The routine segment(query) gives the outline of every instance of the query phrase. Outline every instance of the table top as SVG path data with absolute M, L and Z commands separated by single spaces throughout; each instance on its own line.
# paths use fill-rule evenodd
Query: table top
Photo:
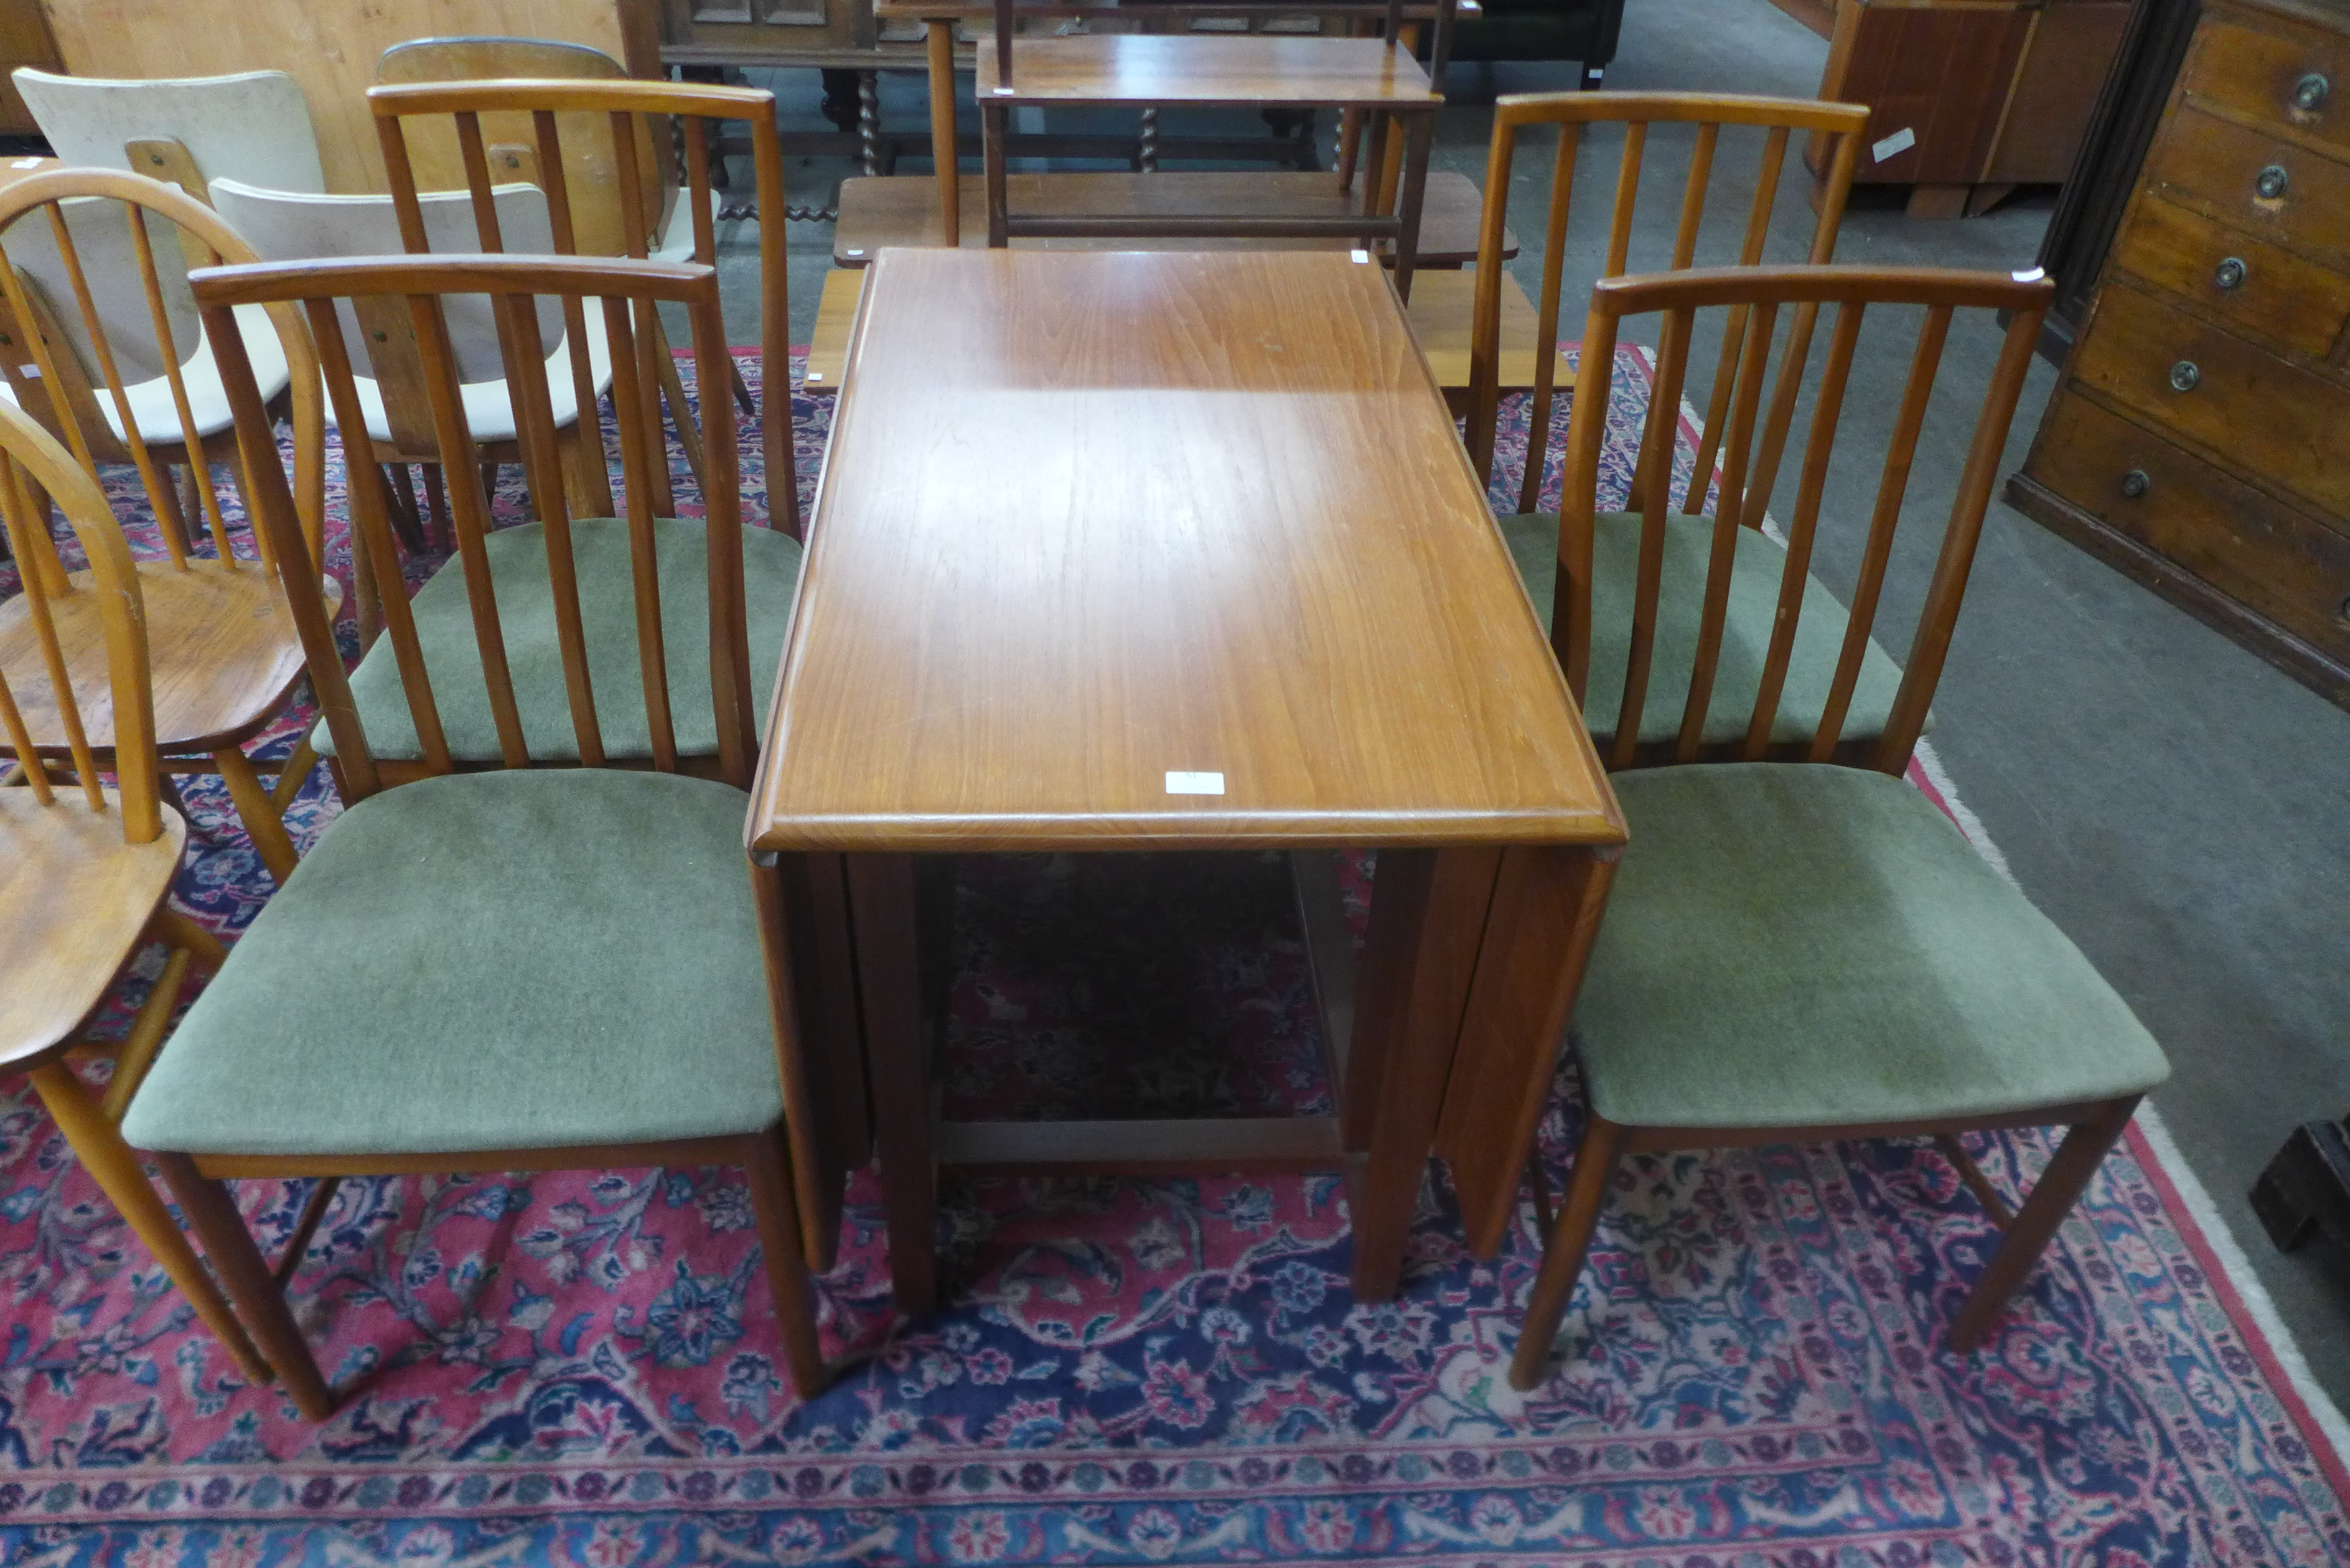
M 959 849 L 1618 842 L 1625 833 L 1612 795 L 1460 441 L 1381 267 L 1327 252 L 1113 253 L 888 250 L 870 268 L 814 512 L 810 544 L 754 793 L 750 835 L 756 849 L 913 852 Z
M 983 102 L 1068 105 L 1128 103 L 1271 104 L 1389 108 L 1441 105 L 1424 69 L 1403 47 L 1380 40 L 1272 35 L 1180 35 L 1086 34 L 1050 37 L 1024 37 L 1015 40 L 1011 89 L 1001 90 L 993 50 L 979 52 L 976 93 Z

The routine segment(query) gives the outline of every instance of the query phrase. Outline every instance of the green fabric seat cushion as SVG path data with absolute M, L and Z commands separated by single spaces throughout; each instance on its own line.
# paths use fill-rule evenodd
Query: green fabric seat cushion
M 364 800 L 335 822 L 253 923 L 166 1045 L 128 1111 L 122 1131 L 138 1147 L 202 1153 L 287 1155 L 457 1152 L 735 1135 L 775 1125 L 783 1101 L 743 836 L 748 797 L 723 784 L 650 772 L 548 769 L 421 779 Z
M 577 762 L 580 756 L 565 680 L 543 525 L 533 523 L 492 532 L 484 540 L 517 708 L 530 755 L 538 762 Z M 650 756 L 627 524 L 619 519 L 592 518 L 571 522 L 575 566 L 598 725 L 608 758 L 640 760 Z M 681 755 L 707 755 L 717 751 L 711 692 L 704 524 L 693 519 L 655 519 L 654 529 L 671 722 Z M 463 556 L 452 556 L 410 600 L 435 701 L 452 758 L 494 763 L 502 758 L 468 597 Z M 801 561 L 801 545 L 780 531 L 743 528 L 749 655 L 757 723 L 763 725 L 794 603 Z M 350 676 L 351 692 L 372 752 L 380 760 L 421 760 L 423 755 L 389 636 L 379 639 Z M 322 754 L 334 755 L 332 736 L 321 724 L 315 742 Z
M 1642 770 L 1612 776 L 1631 832 L 1575 1014 L 1590 1103 L 1603 1116 L 1629 1126 L 1768 1128 L 1984 1115 L 2137 1094 L 2166 1079 L 2169 1068 L 2157 1043 L 2065 936 L 1992 868 L 1922 794 L 1899 778 L 1834 764 L 1731 763 Z
M 1739 530 L 1719 666 L 1701 739 L 1709 744 L 1735 742 L 1745 736 L 1767 656 L 1786 558 L 1784 548 L 1756 529 Z M 1677 737 L 1695 663 L 1714 521 L 1675 514 L 1668 514 L 1656 639 L 1639 740 L 1644 743 L 1668 743 Z M 1585 722 L 1602 744 L 1613 741 L 1627 670 L 1637 584 L 1641 521 L 1638 514 L 1610 513 L 1596 518 L 1593 559 L 1593 636 Z M 1772 737 L 1773 743 L 1810 742 L 1825 706 L 1848 619 L 1846 608 L 1825 586 L 1809 576 Z M 1497 519 L 1544 626 L 1553 625 L 1558 524 L 1556 514 L 1521 514 Z M 1902 676 L 1898 664 L 1870 639 L 1840 735 L 1848 742 L 1882 735 Z

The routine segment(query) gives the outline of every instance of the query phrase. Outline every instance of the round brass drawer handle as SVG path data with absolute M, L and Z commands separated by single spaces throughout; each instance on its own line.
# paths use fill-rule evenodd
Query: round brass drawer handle
M 2145 496 L 2151 488 L 2151 478 L 2143 469 L 2132 468 L 2122 476 L 2120 486 L 2123 495 L 2126 498 L 2135 500 Z
M 2182 393 L 2193 390 L 2199 385 L 2200 375 L 2199 367 L 2190 360 L 2182 359 L 2172 366 L 2169 372 L 2169 381 L 2174 389 Z
M 2293 108 L 2303 112 L 2314 112 L 2324 104 L 2330 94 L 2330 80 L 2324 73 L 2312 72 L 2301 78 L 2294 88 L 2292 99 Z
M 2248 272 L 2247 265 L 2241 258 L 2230 256 L 2220 261 L 2215 269 L 2214 279 L 2216 286 L 2222 290 L 2232 290 L 2241 286 L 2245 281 Z
M 2282 166 L 2272 164 L 2262 169 L 2256 176 L 2255 188 L 2260 197 L 2270 200 L 2281 198 L 2286 192 L 2289 183 L 2289 173 Z

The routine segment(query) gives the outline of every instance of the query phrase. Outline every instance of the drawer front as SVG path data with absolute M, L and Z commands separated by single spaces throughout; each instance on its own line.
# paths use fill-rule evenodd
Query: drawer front
M 2225 221 L 2291 248 L 2321 253 L 2332 260 L 2350 259 L 2350 167 L 2186 106 L 2168 115 L 2147 162 L 2150 182 L 2190 204 L 2204 205 Z
M 2325 141 L 2350 154 L 2350 37 L 2295 27 L 2288 36 L 2214 19 L 2203 24 L 2187 75 L 2189 101 L 2206 100 L 2239 114 Z
M 2103 290 L 2085 337 L 2075 350 L 2071 374 L 2115 401 L 2226 458 L 2230 463 L 2313 502 L 2320 512 L 2337 518 L 2350 516 L 2350 388 L 2297 369 L 2247 341 L 2195 319 L 2138 289 L 2116 283 Z
M 2156 434 L 2066 389 L 2057 394 L 2032 459 L 2031 474 L 2056 493 L 2180 566 L 2235 600 L 2335 658 L 2350 658 L 2350 619 L 2344 618 L 2350 595 L 2350 537 L 2253 491 Z
M 2350 322 L 2350 272 L 2330 269 L 2150 194 L 2137 203 L 2116 247 L 2117 265 L 2138 278 L 2194 301 L 2246 330 L 2318 359 L 2326 358 Z

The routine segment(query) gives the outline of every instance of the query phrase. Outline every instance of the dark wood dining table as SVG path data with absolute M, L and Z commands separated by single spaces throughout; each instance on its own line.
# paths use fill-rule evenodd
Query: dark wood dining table
M 1363 253 L 893 250 L 877 260 L 858 315 L 747 829 L 785 1060 L 786 1114 L 812 1261 L 827 1261 L 846 1172 L 878 1149 L 899 1310 L 918 1315 L 934 1304 L 938 1173 L 1341 1170 L 1347 1178 L 1358 1297 L 1392 1296 L 1427 1160 L 1440 1140 L 1482 1251 L 1500 1241 L 1625 825 L 1386 273 Z M 1292 851 L 1338 1109 L 1329 1117 L 949 1122 L 936 1116 L 933 1070 L 948 957 L 936 888 L 960 853 Z M 1378 851 L 1361 950 L 1339 919 L 1330 857 L 1345 847 Z

